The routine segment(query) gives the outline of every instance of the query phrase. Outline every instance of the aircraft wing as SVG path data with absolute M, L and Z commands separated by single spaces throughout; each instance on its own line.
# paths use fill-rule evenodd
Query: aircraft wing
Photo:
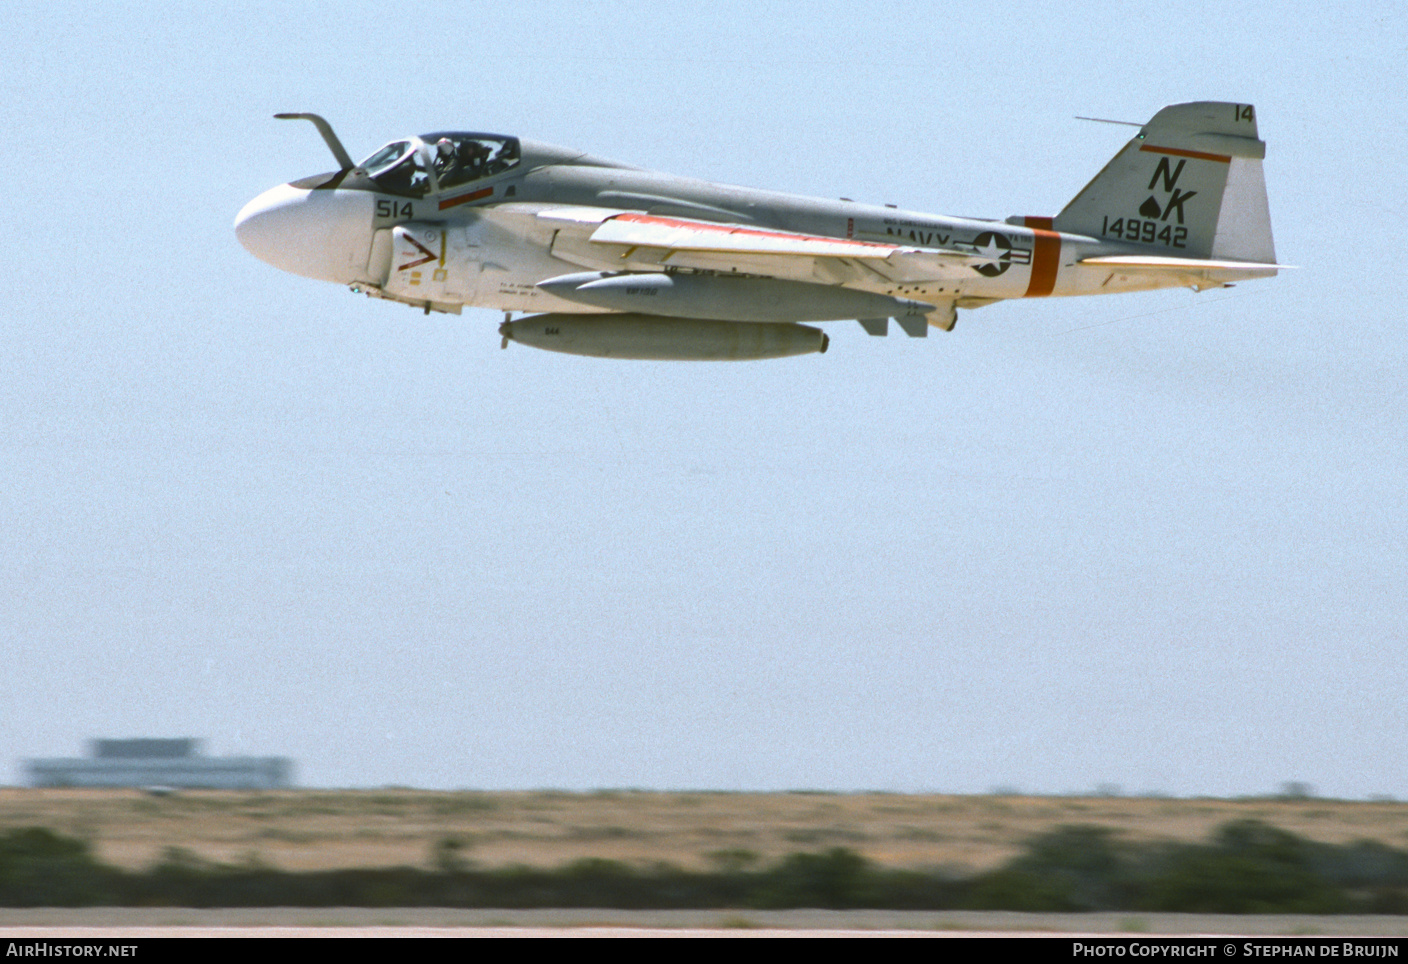
M 763 274 L 774 277 L 833 284 L 861 281 L 910 282 L 941 279 L 955 267 L 985 263 L 982 255 L 949 249 L 924 248 L 730 224 L 598 208 L 560 208 L 540 212 L 538 216 L 595 228 L 560 233 L 553 253 L 587 266 L 634 270 L 655 270 L 667 266 Z
M 731 224 L 721 224 L 645 214 L 624 213 L 606 220 L 590 235 L 594 243 L 683 250 L 786 256 L 861 258 L 885 260 L 904 249 L 896 245 L 824 237 Z

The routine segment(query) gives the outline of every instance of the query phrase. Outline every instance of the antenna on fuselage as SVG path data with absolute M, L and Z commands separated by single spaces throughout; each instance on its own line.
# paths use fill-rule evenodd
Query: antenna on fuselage
M 352 169 L 355 165 L 351 158 L 332 129 L 330 124 L 321 116 L 313 113 L 278 113 L 273 116 L 277 119 L 302 119 L 310 121 L 317 129 L 340 165 L 340 170 L 345 171 Z
M 1099 118 L 1087 117 L 1077 115 L 1075 119 L 1087 121 L 1126 126 L 1140 127 L 1145 126 L 1141 123 Z

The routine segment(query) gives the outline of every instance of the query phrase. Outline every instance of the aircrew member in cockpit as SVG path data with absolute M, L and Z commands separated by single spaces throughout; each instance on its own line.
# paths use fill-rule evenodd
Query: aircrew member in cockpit
M 447 137 L 439 139 L 436 145 L 435 165 L 438 180 L 443 184 L 452 184 L 461 179 L 455 176 L 459 166 L 455 144 Z

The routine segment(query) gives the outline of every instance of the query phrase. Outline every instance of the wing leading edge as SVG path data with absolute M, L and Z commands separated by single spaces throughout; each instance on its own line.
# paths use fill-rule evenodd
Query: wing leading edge
M 871 287 L 876 285 L 911 284 L 942 280 L 958 266 L 986 264 L 990 259 L 980 252 L 910 246 L 773 229 L 622 211 L 603 217 L 585 242 L 598 252 L 611 252 L 610 259 L 619 269 L 642 270 L 672 266 L 712 271 L 750 273 L 817 284 Z

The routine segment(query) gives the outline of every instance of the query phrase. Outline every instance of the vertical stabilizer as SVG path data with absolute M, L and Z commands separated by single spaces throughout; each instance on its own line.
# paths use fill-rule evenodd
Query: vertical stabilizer
M 1138 245 L 1152 255 L 1274 263 L 1275 258 L 1262 166 L 1266 145 L 1259 139 L 1254 107 L 1244 104 L 1197 102 L 1169 106 L 1159 111 L 1054 220 L 1056 230 Z

